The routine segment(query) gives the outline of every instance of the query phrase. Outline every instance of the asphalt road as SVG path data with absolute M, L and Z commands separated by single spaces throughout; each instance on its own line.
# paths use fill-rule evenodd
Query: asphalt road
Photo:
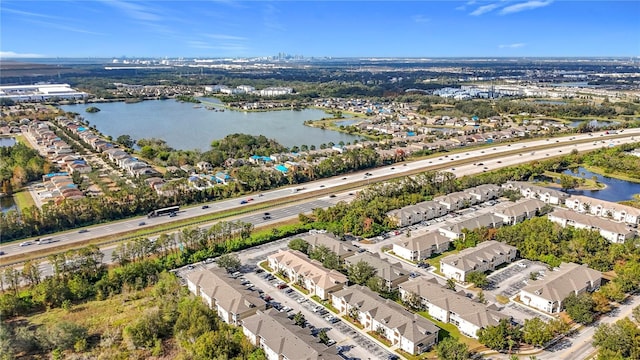
M 520 163 L 569 153 L 574 149 L 581 151 L 591 150 L 606 146 L 632 142 L 640 133 L 640 129 L 624 129 L 625 138 L 606 140 L 613 135 L 606 135 L 602 132 L 598 133 L 575 135 L 568 137 L 545 139 L 485 147 L 478 149 L 416 161 L 363 171 L 279 189 L 241 198 L 220 201 L 207 204 L 209 208 L 203 210 L 200 206 L 183 209 L 175 219 L 165 216 L 149 219 L 141 217 L 89 227 L 87 232 L 70 231 L 53 235 L 55 243 L 44 245 L 19 246 L 18 242 L 0 246 L 0 250 L 8 254 L 19 254 L 78 241 L 107 236 L 161 224 L 165 224 L 177 220 L 196 217 L 208 213 L 238 209 L 248 204 L 241 204 L 241 200 L 250 200 L 251 205 L 274 200 L 281 200 L 299 193 L 305 193 L 332 188 L 368 179 L 374 179 L 395 174 L 399 174 L 439 167 L 456 161 L 483 162 L 481 166 L 470 164 L 444 168 L 460 176 L 474 174 Z M 544 150 L 529 150 L 534 147 L 556 143 L 555 148 Z M 521 155 L 498 156 L 517 149 L 522 149 Z M 574 144 L 576 141 L 593 140 L 585 143 Z M 305 188 L 294 193 L 292 189 Z M 370 177 L 365 177 L 366 172 L 371 173 Z M 487 158 L 499 156 L 488 161 Z

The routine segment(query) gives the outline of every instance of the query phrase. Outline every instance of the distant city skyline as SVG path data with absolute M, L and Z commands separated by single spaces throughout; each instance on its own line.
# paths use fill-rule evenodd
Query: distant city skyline
M 235 1 L 231 0 L 191 1 L 133 1 L 117 0 L 59 1 L 3 0 L 0 10 L 0 58 L 54 57 L 246 57 L 273 56 L 281 52 L 308 57 L 583 57 L 611 56 L 640 57 L 640 1 L 565 1 L 555 0 L 433 1 Z

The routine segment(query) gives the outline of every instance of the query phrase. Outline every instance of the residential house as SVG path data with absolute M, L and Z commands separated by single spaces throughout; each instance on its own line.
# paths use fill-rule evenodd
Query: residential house
M 482 228 L 498 228 L 502 226 L 503 222 L 502 218 L 490 213 L 485 213 L 469 219 L 459 221 L 451 225 L 445 225 L 439 228 L 438 231 L 445 236 L 452 239 L 464 238 L 464 229 L 471 230 Z
M 189 273 L 187 276 L 187 288 L 196 296 L 201 297 L 208 306 L 217 313 L 222 320 L 229 324 L 239 325 L 241 320 L 246 318 L 256 313 L 257 311 L 266 309 L 266 302 L 257 296 L 255 292 L 249 290 L 237 280 L 229 276 L 225 270 L 219 269 L 204 269 Z
M 400 209 L 389 211 L 387 215 L 397 226 L 402 227 L 408 226 L 419 223 L 422 221 L 427 221 L 444 215 L 448 213 L 448 210 L 446 206 L 436 201 L 423 201 L 425 202 L 418 203 L 414 205 L 406 206 Z
M 201 161 L 197 163 L 196 166 L 200 171 L 207 172 L 213 170 L 213 166 L 209 162 Z
M 590 215 L 587 215 L 568 210 L 561 209 L 557 209 L 548 215 L 548 219 L 553 222 L 560 224 L 563 227 L 570 226 L 581 229 L 585 229 L 598 231 L 603 238 L 615 243 L 624 243 L 626 240 L 631 239 L 637 235 L 633 229 L 628 227 L 623 223 L 618 223 L 605 219 Z
M 434 198 L 434 202 L 435 201 L 445 206 L 448 211 L 454 211 L 471 206 L 471 205 L 475 204 L 475 197 L 463 191 L 460 192 L 456 192 Z
M 270 255 L 268 258 L 269 267 L 277 271 L 284 271 L 289 279 L 291 279 L 310 292 L 311 295 L 316 295 L 321 299 L 327 299 L 330 293 L 341 289 L 348 281 L 346 276 L 335 270 L 330 270 L 326 268 L 319 262 L 315 260 L 311 260 L 302 253 L 295 250 L 282 250 L 274 254 Z
M 466 281 L 466 276 L 471 272 L 482 272 L 491 271 L 502 264 L 511 262 L 515 259 L 517 251 L 515 247 L 493 240 L 489 240 L 481 243 L 474 247 L 465 249 L 456 254 L 450 255 L 445 257 L 440 260 L 440 270 L 446 278 L 451 278 L 457 281 L 462 282 Z
M 363 252 L 347 258 L 346 257 L 345 262 L 348 266 L 357 264 L 358 262 L 363 261 L 367 263 L 376 270 L 376 275 L 385 281 L 385 286 L 389 291 L 397 288 L 399 284 L 405 281 L 409 278 L 410 272 L 403 269 L 400 263 L 398 262 L 393 263 L 385 259 L 382 259 L 378 253 Z
M 502 195 L 502 191 L 503 189 L 499 186 L 492 184 L 485 184 L 481 185 L 467 189 L 463 191 L 475 198 L 473 204 L 481 203 L 498 198 Z
M 640 225 L 640 209 L 626 205 L 618 204 L 618 203 L 595 199 L 590 197 L 573 195 L 565 200 L 565 206 L 575 211 L 583 213 L 588 213 L 597 216 L 610 218 L 616 221 L 623 222 L 635 226 Z
M 383 298 L 366 287 L 354 285 L 332 294 L 331 299 L 332 306 L 337 309 L 340 315 L 355 316 L 357 322 L 361 324 L 367 332 L 376 332 L 385 338 L 394 346 L 412 355 L 423 353 L 437 343 L 439 328 L 431 322 L 421 316 L 411 313 L 395 302 Z
M 323 233 L 310 233 L 310 234 L 302 238 L 310 245 L 310 249 L 314 249 L 320 246 L 324 246 L 337 255 L 342 262 L 346 258 L 355 254 L 358 252 L 358 248 L 354 246 L 348 242 L 339 240 L 327 234 Z
M 564 203 L 565 199 L 570 196 L 566 193 L 560 191 L 547 188 L 530 184 L 526 182 L 510 181 L 502 185 L 502 187 L 508 190 L 516 190 L 520 192 L 523 197 L 530 199 L 538 199 L 549 204 L 557 205 Z
M 503 224 L 508 225 L 513 225 L 521 222 L 527 219 L 530 219 L 538 215 L 545 205 L 545 203 L 536 199 L 527 199 L 511 204 L 507 204 L 495 209 L 494 215 L 502 219 Z
M 598 271 L 588 268 L 586 264 L 580 265 L 573 263 L 562 263 L 557 270 L 548 273 L 543 277 L 531 282 L 525 287 L 520 290 L 520 301 L 527 305 L 549 313 L 556 313 L 563 310 L 564 300 L 571 294 L 577 295 L 584 292 L 590 292 L 595 290 L 601 286 L 602 274 Z
M 418 262 L 429 258 L 435 254 L 439 254 L 449 249 L 452 240 L 436 231 L 432 231 L 427 233 L 407 238 L 403 238 L 394 242 L 392 250 L 395 255 L 414 262 Z
M 417 278 L 408 281 L 400 285 L 400 292 L 401 298 L 405 301 L 416 301 L 411 298 L 417 296 L 422 307 L 434 318 L 445 323 L 452 323 L 466 336 L 478 339 L 478 331 L 488 326 L 494 326 L 498 324 L 501 319 L 509 319 L 510 317 L 498 311 L 498 308 L 494 305 L 487 306 L 479 302 L 473 300 L 466 297 L 464 292 L 455 292 L 439 285 L 435 279 Z
M 310 331 L 297 325 L 284 314 L 272 309 L 264 311 L 259 311 L 254 315 L 247 318 L 242 321 L 242 329 L 244 334 L 250 341 L 254 345 L 263 349 L 268 360 L 343 360 L 338 354 L 335 346 L 327 346 L 321 343 L 318 338 L 311 335 Z

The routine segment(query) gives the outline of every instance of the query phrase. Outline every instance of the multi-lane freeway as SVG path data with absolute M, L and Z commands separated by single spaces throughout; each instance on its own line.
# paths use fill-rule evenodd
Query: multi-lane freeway
M 299 201 L 296 206 L 303 206 L 299 212 L 306 212 L 315 207 L 324 207 L 319 205 L 300 205 L 318 201 L 318 197 L 311 197 L 314 192 L 321 191 L 325 193 L 329 189 L 361 184 L 365 181 L 375 181 L 392 176 L 400 176 L 422 170 L 438 169 L 450 171 L 460 176 L 494 170 L 498 168 L 569 153 L 573 150 L 584 151 L 636 141 L 640 133 L 640 129 L 625 129 L 623 133 L 609 134 L 602 132 L 528 141 L 478 148 L 467 151 L 452 152 L 421 160 L 388 166 L 279 189 L 240 198 L 209 203 L 207 208 L 200 206 L 182 209 L 176 217 L 163 216 L 154 218 L 140 217 L 89 227 L 82 231 L 71 231 L 55 234 L 51 237 L 57 242 L 49 244 L 20 246 L 18 241 L 1 247 L 5 257 L 15 254 L 21 254 L 92 239 L 118 234 L 125 236 L 129 232 L 175 221 L 198 217 L 209 213 L 233 210 L 257 204 L 285 200 L 291 197 L 307 194 L 309 198 Z M 257 225 L 263 223 L 262 211 L 257 211 L 246 219 Z

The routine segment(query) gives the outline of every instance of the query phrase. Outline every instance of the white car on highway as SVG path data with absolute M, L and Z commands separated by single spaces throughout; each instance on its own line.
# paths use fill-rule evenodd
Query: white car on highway
M 26 242 L 22 242 L 18 245 L 22 247 L 33 245 L 33 242 L 29 241 L 24 241 Z

